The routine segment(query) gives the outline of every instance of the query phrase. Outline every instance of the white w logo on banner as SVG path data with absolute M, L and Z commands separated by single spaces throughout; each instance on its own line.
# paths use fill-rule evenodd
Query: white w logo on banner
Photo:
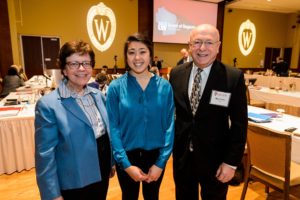
M 252 36 L 252 32 L 248 31 L 243 31 L 242 36 L 243 36 L 243 40 L 241 41 L 243 41 L 243 45 L 244 49 L 248 49 L 249 48 Z
M 255 43 L 256 37 L 256 29 L 254 24 L 248 19 L 249 20 L 247 20 L 241 24 L 239 31 L 238 40 L 240 50 L 242 54 L 246 56 L 249 55 L 253 48 Z
M 114 40 L 116 32 L 116 20 L 115 16 L 113 12 L 110 8 L 106 7 L 104 3 L 100 2 L 97 6 L 93 6 L 89 9 L 87 17 L 87 29 L 89 37 L 91 41 L 96 48 L 102 52 L 107 50 L 111 45 Z M 96 35 L 94 32 L 95 29 Z
M 97 35 L 98 40 L 101 41 L 101 34 L 103 38 L 102 38 L 105 42 L 107 35 L 108 28 L 109 22 L 110 21 L 106 21 L 106 26 L 104 27 L 102 18 L 100 21 L 100 25 L 99 26 L 98 19 L 96 19 L 95 18 L 94 23 L 96 27 Z

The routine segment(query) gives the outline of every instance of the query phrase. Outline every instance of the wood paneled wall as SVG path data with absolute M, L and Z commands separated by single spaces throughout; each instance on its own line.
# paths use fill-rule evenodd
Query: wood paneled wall
M 8 10 L 7 1 L 5 0 L 1 0 L 0 3 L 0 51 L 0 77 L 4 77 L 7 73 L 7 70 L 9 66 L 13 64 L 12 50 L 11 43 L 10 30 L 9 21 Z
M 225 3 L 224 1 L 219 3 L 218 4 L 217 24 L 217 29 L 219 30 L 220 36 L 220 40 L 223 41 L 223 33 L 224 17 Z M 219 54 L 218 52 L 217 59 L 220 60 L 221 60 L 222 52 L 222 45 L 220 45 Z
M 153 38 L 153 0 L 146 0 L 148 1 L 143 0 L 139 0 L 138 3 L 138 31 L 146 35 L 151 39 Z

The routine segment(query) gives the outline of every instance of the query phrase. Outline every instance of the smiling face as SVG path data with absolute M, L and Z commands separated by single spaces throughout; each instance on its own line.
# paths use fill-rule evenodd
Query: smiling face
M 219 37 L 219 33 L 217 29 L 213 26 L 211 25 L 205 24 L 197 27 L 191 32 L 190 37 L 190 42 L 189 46 L 192 57 L 195 64 L 202 69 L 213 63 L 219 51 L 220 44 Z
M 146 45 L 141 42 L 133 41 L 129 43 L 126 58 L 127 56 L 127 63 L 131 70 L 131 73 L 140 74 L 144 74 L 148 73 L 148 69 L 151 59 L 149 50 Z
M 68 77 L 68 86 L 72 88 L 73 90 L 77 91 L 81 91 L 86 85 L 90 79 L 92 74 L 92 66 L 88 67 L 90 66 L 83 67 L 82 62 L 90 62 L 91 60 L 90 55 L 87 53 L 82 55 L 79 53 L 75 53 L 66 58 L 66 63 L 67 63 L 64 70 L 63 69 L 64 76 Z M 67 64 L 72 62 L 76 62 L 80 63 L 80 65 L 78 69 L 72 67 Z

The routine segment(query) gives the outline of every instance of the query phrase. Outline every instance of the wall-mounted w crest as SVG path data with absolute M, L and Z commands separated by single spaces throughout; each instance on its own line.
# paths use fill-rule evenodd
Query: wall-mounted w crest
M 114 40 L 116 32 L 116 19 L 113 11 L 103 3 L 102 2 L 97 5 L 90 8 L 88 12 L 87 19 L 87 29 L 89 37 L 94 46 L 101 52 L 105 51 L 110 47 Z
M 242 54 L 246 56 L 250 54 L 254 46 L 256 38 L 256 29 L 254 24 L 248 19 L 240 25 L 238 37 L 238 41 L 240 50 Z

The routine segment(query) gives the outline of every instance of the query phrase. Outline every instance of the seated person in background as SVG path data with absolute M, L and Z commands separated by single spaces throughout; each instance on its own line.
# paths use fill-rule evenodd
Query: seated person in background
M 8 95 L 11 92 L 15 92 L 17 88 L 25 85 L 24 81 L 23 80 L 19 75 L 18 72 L 18 68 L 14 65 L 13 65 L 8 68 L 8 72 L 6 76 L 4 77 L 3 82 L 3 90 L 1 94 L 0 93 L 0 97 L 4 97 Z
M 273 70 L 276 74 L 278 76 L 288 76 L 288 71 L 289 67 L 287 62 L 282 59 L 281 57 L 277 57 L 276 59 L 276 63 L 273 66 Z
M 95 77 L 95 81 L 91 83 L 88 84 L 88 86 L 98 89 L 99 89 L 105 96 L 108 88 L 108 79 L 106 75 L 107 74 L 105 74 L 101 72 L 102 73 L 98 73 Z
M 107 65 L 103 65 L 102 68 L 101 73 L 106 74 L 107 74 L 108 66 Z
M 157 56 L 155 56 L 152 63 L 152 68 L 153 66 L 157 67 L 158 71 L 159 70 L 162 68 L 162 64 L 160 60 L 159 60 Z
M 180 52 L 182 56 L 182 57 L 177 63 L 177 65 L 183 64 L 183 63 L 192 61 L 193 60 L 191 56 L 189 54 L 188 50 L 185 48 L 184 48 L 180 50 Z

